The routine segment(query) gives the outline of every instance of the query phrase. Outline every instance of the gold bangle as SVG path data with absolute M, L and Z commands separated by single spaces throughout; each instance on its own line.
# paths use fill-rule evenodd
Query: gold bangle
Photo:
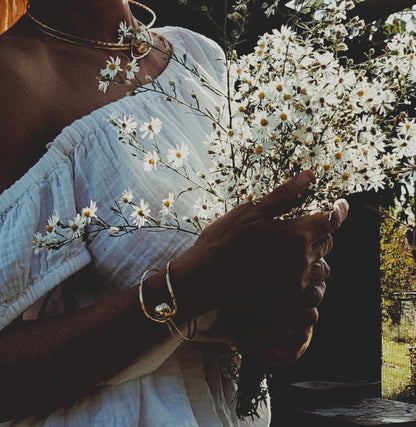
M 145 271 L 142 276 L 139 287 L 139 297 L 142 309 L 145 315 L 150 319 L 156 322 L 161 323 L 165 323 L 175 315 L 177 310 L 176 301 L 174 294 L 170 285 L 170 280 L 167 284 L 172 300 L 173 309 L 166 303 L 162 303 L 158 305 L 154 308 L 154 316 L 151 315 L 147 310 L 144 303 L 143 294 L 143 289 L 144 281 L 146 277 L 149 273 L 153 271 L 158 272 L 159 270 L 152 268 Z
M 141 278 L 139 286 L 139 298 L 142 309 L 146 317 L 158 323 L 166 323 L 170 334 L 181 342 L 187 342 L 191 341 L 196 332 L 196 319 L 192 319 L 193 325 L 191 329 L 191 321 L 188 321 L 188 335 L 184 335 L 172 320 L 177 311 L 177 307 L 175 295 L 174 295 L 170 278 L 170 273 L 169 269 L 171 261 L 168 261 L 166 268 L 166 282 L 172 301 L 172 309 L 169 304 L 165 302 L 157 305 L 154 309 L 154 315 L 149 314 L 145 306 L 143 296 L 143 287 L 146 276 L 153 271 L 158 272 L 159 270 L 151 268 L 144 272 Z

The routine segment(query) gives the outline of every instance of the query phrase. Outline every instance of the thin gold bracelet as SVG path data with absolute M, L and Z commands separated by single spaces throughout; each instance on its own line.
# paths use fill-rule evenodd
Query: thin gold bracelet
M 143 296 L 143 287 L 146 276 L 153 271 L 158 272 L 159 270 L 152 268 L 149 269 L 144 272 L 141 278 L 139 286 L 139 298 L 142 309 L 146 317 L 158 323 L 166 323 L 170 334 L 181 342 L 187 342 L 191 341 L 196 332 L 196 319 L 193 319 L 193 326 L 191 329 L 191 321 L 188 321 L 188 335 L 184 335 L 172 320 L 177 311 L 177 307 L 175 295 L 174 295 L 171 282 L 169 269 L 171 261 L 168 261 L 166 268 L 166 282 L 172 301 L 172 309 L 169 304 L 165 302 L 157 305 L 154 309 L 154 316 L 150 315 L 145 306 Z

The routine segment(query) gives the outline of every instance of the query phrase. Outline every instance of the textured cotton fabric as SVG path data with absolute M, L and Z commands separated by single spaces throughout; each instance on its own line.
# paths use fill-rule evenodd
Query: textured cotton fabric
M 69 289 L 74 308 L 84 307 L 104 296 L 135 285 L 146 268 L 163 268 L 167 261 L 182 252 L 193 243 L 195 236 L 174 231 L 158 233 L 141 230 L 119 238 L 111 238 L 103 232 L 87 248 L 77 241 L 53 253 L 48 259 L 46 252 L 35 256 L 32 249 L 34 233 L 44 230 L 48 217 L 57 212 L 63 220 L 71 219 L 92 200 L 96 201 L 101 216 L 110 222 L 117 222 L 109 209 L 125 190 L 131 189 L 136 199 L 149 201 L 154 212 L 160 210 L 160 202 L 171 192 L 176 194 L 187 186 L 185 181 L 168 171 L 144 172 L 141 161 L 132 155 L 132 148 L 118 141 L 117 131 L 109 122 L 109 117 L 118 118 L 132 114 L 139 124 L 158 116 L 163 122 L 163 129 L 157 140 L 163 152 L 185 142 L 190 148 L 189 164 L 197 171 L 207 172 L 209 160 L 203 141 L 210 127 L 208 120 L 173 102 L 166 102 L 163 97 L 149 91 L 111 103 L 72 123 L 49 145 L 47 153 L 16 183 L 0 195 L 0 329 L 6 326 L 66 278 L 88 265 L 106 279 L 106 285 L 89 289 Z M 206 344 L 188 344 L 179 346 L 177 341 L 169 339 L 150 351 L 118 376 L 98 387 L 95 393 L 67 408 L 62 408 L 43 420 L 27 419 L 10 425 L 71 426 L 172 426 L 194 427 L 237 426 L 232 400 L 234 391 L 233 384 L 222 376 L 217 363 L 218 345 Z M 196 64 L 221 87 L 225 88 L 225 70 L 222 51 L 214 42 L 202 36 L 181 28 L 167 27 L 156 30 L 171 42 L 178 58 L 186 52 L 189 64 Z M 223 101 L 199 83 L 198 79 L 173 60 L 169 64 L 158 79 L 163 84 L 174 81 L 180 98 L 192 100 L 191 93 L 196 93 L 202 107 L 212 109 Z M 215 312 L 200 318 L 199 330 L 209 329 L 215 319 Z M 181 199 L 184 206 L 192 206 L 195 195 L 187 195 Z M 254 425 L 268 425 L 268 409 L 263 407 L 265 416 Z

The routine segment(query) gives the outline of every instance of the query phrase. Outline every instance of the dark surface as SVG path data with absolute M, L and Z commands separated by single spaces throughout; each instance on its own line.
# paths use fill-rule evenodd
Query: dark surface
M 304 356 L 291 367 L 276 371 L 277 377 L 291 381 L 318 379 L 342 381 L 350 381 L 363 380 L 376 381 L 380 379 L 381 371 L 381 328 L 379 270 L 379 225 L 378 214 L 373 210 L 377 205 L 377 197 L 372 194 L 360 194 L 349 198 L 350 206 L 349 216 L 341 228 L 334 234 L 334 250 L 326 258 L 331 268 L 325 298 L 319 309 L 320 318 L 316 326 L 311 344 Z

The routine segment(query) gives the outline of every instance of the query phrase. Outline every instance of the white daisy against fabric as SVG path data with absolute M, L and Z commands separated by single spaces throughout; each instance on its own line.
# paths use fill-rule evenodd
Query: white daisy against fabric
M 203 114 L 212 124 L 213 132 L 204 138 L 212 164 L 208 174 L 194 172 L 188 163 L 189 147 L 178 141 L 174 148 L 161 152 L 159 141 L 163 124 L 158 117 L 149 117 L 139 124 L 131 116 L 111 119 L 120 141 L 131 146 L 143 168 L 149 175 L 165 168 L 183 177 L 188 183 L 180 194 L 168 193 L 161 200 L 159 212 L 150 212 L 147 202 L 138 194 L 133 194 L 127 189 L 123 195 L 114 195 L 115 206 L 99 206 L 99 211 L 111 208 L 123 220 L 118 224 L 108 224 L 97 215 L 96 206 L 90 218 L 81 213 L 66 222 L 55 221 L 53 239 L 47 234 L 36 233 L 34 250 L 55 249 L 81 236 L 88 242 L 99 232 L 107 230 L 109 236 L 119 236 L 143 227 L 173 229 L 199 234 L 204 226 L 239 203 L 256 200 L 304 169 L 312 169 L 317 177 L 313 197 L 291 215 L 299 215 L 330 208 L 335 199 L 357 192 L 384 189 L 404 179 L 415 180 L 416 122 L 408 110 L 414 99 L 416 40 L 412 34 L 398 34 L 388 44 L 384 53 L 358 64 L 346 59 L 347 40 L 363 31 L 363 23 L 356 18 L 346 22 L 347 11 L 355 6 L 353 1 L 329 1 L 316 10 L 312 22 L 282 27 L 260 37 L 252 54 L 239 57 L 231 50 L 227 54 L 226 67 L 230 78 L 229 93 L 224 93 L 200 71 L 197 64 L 188 64 L 185 57 L 177 58 L 166 44 L 168 54 L 218 95 L 223 103 L 214 111 L 202 110 L 197 94 L 188 94 L 191 101 L 178 98 L 174 80 L 165 86 L 148 76 L 144 85 L 136 78 L 138 63 L 122 64 L 120 58 L 110 57 L 100 74 L 99 89 L 105 91 L 110 83 L 134 85 L 131 95 L 138 96 L 143 92 L 151 91 L 161 95 L 161 102 L 179 102 L 198 114 Z M 176 212 L 174 203 L 189 189 L 200 189 L 204 193 L 196 196 L 191 212 Z M 252 1 L 238 0 L 228 18 L 235 23 L 245 20 Z M 123 23 L 120 27 L 120 38 L 134 37 L 135 33 Z M 273 14 L 278 2 L 272 2 L 265 10 L 269 15 Z

